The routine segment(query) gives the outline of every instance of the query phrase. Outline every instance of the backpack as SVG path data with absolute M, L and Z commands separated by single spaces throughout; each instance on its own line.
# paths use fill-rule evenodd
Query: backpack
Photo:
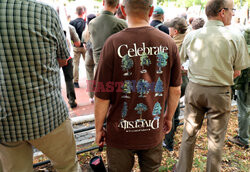
M 162 23 L 157 24 L 156 26 L 153 26 L 158 29 L 160 29 L 158 28 L 164 24 Z

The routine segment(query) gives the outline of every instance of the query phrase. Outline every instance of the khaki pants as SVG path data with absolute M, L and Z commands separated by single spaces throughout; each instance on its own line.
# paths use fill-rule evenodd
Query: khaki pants
M 110 172 L 130 172 L 132 169 L 134 164 L 135 158 L 135 154 L 139 155 L 138 156 L 139 163 L 141 172 L 156 172 L 158 171 L 161 164 L 162 156 L 162 143 L 159 144 L 159 145 L 151 149 L 143 150 L 136 150 L 120 149 L 112 147 L 107 147 L 108 170 Z
M 93 54 L 91 50 L 87 50 L 85 56 L 86 57 L 85 60 L 85 64 L 87 79 L 88 92 L 90 98 L 93 98 L 94 97 L 94 93 L 93 91 L 89 91 L 92 90 L 92 85 L 89 83 L 92 83 L 94 79 L 94 68 L 95 66 L 93 58 Z
M 194 151 L 195 143 L 198 132 L 202 125 L 205 114 L 207 114 L 207 126 L 208 148 L 207 163 L 207 167 L 206 171 L 212 172 L 216 172 L 220 171 L 221 166 L 222 154 L 224 143 L 225 136 L 230 115 L 231 105 L 231 87 L 213 87 L 203 86 L 190 82 L 189 82 L 186 90 L 185 97 L 185 103 L 186 105 L 185 110 L 184 127 L 181 146 L 179 156 L 179 160 L 177 164 L 176 172 L 187 172 L 191 171 L 192 167 Z
M 85 53 L 86 51 L 84 47 L 74 47 L 73 52 L 74 52 L 73 65 L 73 78 L 74 76 L 73 81 L 75 83 L 77 83 L 79 79 L 79 66 L 81 54 L 83 58 L 85 61 Z
M 33 154 L 32 145 L 44 153 L 52 162 L 55 169 L 60 172 L 76 172 L 81 171 L 76 155 L 76 146 L 70 119 L 68 119 L 57 128 L 50 133 L 38 139 L 34 140 L 15 142 L 5 142 L 0 144 L 0 164 L 2 164 L 2 168 L 3 172 L 33 172 Z M 1 165 L 0 168 L 1 171 Z

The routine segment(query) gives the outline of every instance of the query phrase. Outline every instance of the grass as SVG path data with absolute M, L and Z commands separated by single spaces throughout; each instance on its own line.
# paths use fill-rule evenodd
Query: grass
M 237 133 L 237 112 L 233 112 L 230 119 L 227 132 L 225 141 L 225 145 L 223 149 L 222 168 L 222 172 L 248 172 L 250 167 L 250 154 L 249 149 L 245 150 L 242 148 L 227 141 L 229 136 L 235 136 Z M 204 122 L 196 142 L 192 172 L 201 172 L 206 171 L 207 140 L 206 127 L 206 119 Z M 159 171 L 162 172 L 166 172 L 171 171 L 174 165 L 178 159 L 178 152 L 181 142 L 182 133 L 183 129 L 183 126 L 179 126 L 176 133 L 175 138 L 175 142 L 174 151 L 170 152 L 165 149 L 164 148 L 162 162 Z M 97 150 L 81 154 L 78 157 L 80 164 L 84 172 L 86 171 L 90 171 L 88 165 L 90 158 L 96 155 Z M 139 167 L 137 159 L 132 172 L 140 172 Z M 54 171 L 50 165 L 48 165 L 35 170 L 37 171 L 42 169 L 46 169 L 50 171 Z M 104 150 L 101 154 L 105 163 L 106 163 L 106 154 Z M 45 160 L 42 158 L 38 158 L 34 163 L 38 161 Z M 95 146 L 94 144 L 91 146 Z

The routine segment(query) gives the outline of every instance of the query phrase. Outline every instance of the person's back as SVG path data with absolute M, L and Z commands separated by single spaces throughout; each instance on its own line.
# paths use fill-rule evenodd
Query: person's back
M 100 147 L 105 141 L 107 144 L 107 154 L 109 171 L 131 171 L 133 167 L 135 154 L 138 155 L 140 167 L 141 171 L 156 171 L 160 168 L 162 153 L 162 141 L 164 134 L 170 131 L 172 122 L 173 115 L 179 100 L 181 80 L 180 61 L 177 48 L 170 36 L 149 25 L 149 18 L 152 14 L 153 10 L 152 1 L 136 0 L 125 0 L 124 4 L 121 8 L 122 12 L 127 15 L 129 28 L 126 29 L 109 37 L 104 44 L 95 78 L 96 87 L 95 92 L 95 110 L 96 142 Z M 105 117 L 107 117 L 107 130 L 102 129 Z M 168 109 L 164 115 L 165 101 L 169 101 L 167 105 Z
M 150 26 L 152 26 L 158 29 L 167 34 L 169 34 L 169 28 L 163 24 L 164 18 L 164 10 L 160 7 L 155 7 L 153 13 L 152 18 L 152 22 L 151 20 Z
M 225 137 L 230 116 L 231 104 L 231 86 L 234 84 L 233 79 L 239 75 L 241 70 L 250 66 L 250 61 L 245 41 L 243 35 L 238 32 L 231 31 L 228 26 L 231 24 L 231 20 L 234 15 L 234 5 L 233 0 L 208 0 L 205 10 L 208 20 L 204 27 L 190 32 L 184 39 L 180 54 L 182 62 L 189 58 L 188 75 L 189 81 L 185 93 L 185 116 L 183 133 L 179 156 L 179 160 L 176 166 L 176 171 L 186 171 L 188 172 L 192 170 L 194 152 L 197 135 L 201 128 L 205 115 L 207 118 L 207 127 L 208 147 L 206 171 L 211 172 L 217 172 L 221 171 L 222 152 L 224 144 Z
M 0 96 L 0 162 L 3 166 L 3 171 L 10 169 L 14 171 L 32 171 L 32 146 L 34 146 L 46 154 L 55 164 L 55 169 L 68 170 L 76 170 L 77 166 L 75 155 L 75 142 L 73 136 L 72 127 L 68 117 L 69 113 L 60 91 L 60 66 L 66 65 L 69 53 L 65 38 L 59 18 L 55 10 L 51 7 L 34 1 L 20 0 L 1 1 L 0 6 Z M 55 146 L 61 147 L 63 145 L 68 145 L 61 150 L 56 150 Z M 65 140 L 60 136 L 64 132 L 66 137 L 70 137 Z M 65 155 L 64 159 L 57 155 L 61 153 Z M 63 151 L 67 148 L 67 152 Z
M 89 30 L 92 36 L 91 35 L 92 40 L 94 57 L 95 56 L 100 56 L 100 53 L 104 44 L 104 43 L 109 36 L 124 29 L 126 25 L 126 23 L 124 20 L 116 18 L 111 12 L 105 11 L 102 14 L 92 21 L 90 22 L 89 26 Z M 98 34 L 98 37 L 97 37 L 93 35 Z M 102 30 L 99 29 L 101 28 Z
M 169 83 L 172 77 L 179 79 L 180 75 L 172 76 L 177 73 L 173 72 L 171 77 L 171 71 L 176 70 L 180 68 L 177 63 L 177 49 L 172 39 L 166 34 L 154 28 L 148 26 L 137 28 L 128 28 L 120 32 L 111 36 L 106 42 L 104 50 L 114 52 L 108 56 L 105 56 L 104 61 L 99 62 L 104 66 L 101 70 L 97 71 L 97 77 L 106 76 L 104 80 L 97 80 L 105 85 L 107 80 L 113 81 L 115 83 L 120 83 L 125 81 L 123 80 L 134 82 L 133 84 L 132 93 L 129 93 L 129 99 L 124 98 L 125 91 L 119 93 L 119 87 L 115 90 L 111 97 L 111 102 L 115 102 L 110 105 L 110 113 L 108 119 L 108 124 L 107 129 L 114 132 L 108 132 L 107 137 L 108 137 L 107 144 L 111 145 L 115 147 L 120 147 L 128 149 L 147 149 L 158 144 L 162 141 L 163 131 L 157 127 L 163 123 L 162 117 L 160 121 L 152 115 L 153 106 L 157 101 L 161 110 L 165 106 L 166 94 L 170 84 L 180 84 L 174 82 Z M 152 122 L 152 126 L 144 127 L 152 130 L 147 132 L 147 136 L 139 134 L 131 136 L 125 132 L 136 132 L 132 130 L 141 128 L 139 119 L 141 118 L 146 124 Z M 127 117 L 125 121 L 121 120 L 120 112 L 124 102 L 127 102 L 127 106 L 132 108 L 127 111 Z M 138 109 L 137 114 L 135 108 L 142 102 L 147 108 L 141 117 Z M 97 97 L 102 97 L 105 95 L 110 95 L 110 93 L 103 93 L 98 86 L 96 92 Z M 159 65 L 160 57 L 164 58 L 166 56 L 166 65 Z M 125 123 L 134 123 L 134 129 L 127 128 Z M 147 85 L 144 90 L 140 90 L 140 81 Z M 159 86 L 160 93 L 158 92 L 156 86 L 159 83 L 164 83 L 162 87 Z M 129 61 L 132 60 L 133 64 L 129 66 L 126 61 Z M 112 68 L 112 71 L 108 71 L 107 68 Z M 145 39 L 145 35 L 146 34 L 149 39 Z M 115 127 L 119 124 L 119 130 Z M 163 64 L 165 59 L 161 59 Z M 113 121 L 109 124 L 109 119 Z M 157 115 L 161 116 L 162 112 Z M 131 102 L 127 100 L 134 100 Z M 113 125 L 115 122 L 117 125 Z
M 232 70 L 232 62 L 236 56 L 238 58 L 236 63 L 241 59 L 240 56 L 246 56 L 245 51 L 236 51 L 239 49 L 246 46 L 244 42 L 244 37 L 238 32 L 232 32 L 228 27 L 223 27 L 223 23 L 219 21 L 211 20 L 206 23 L 203 28 L 191 32 L 186 36 L 185 41 L 185 45 L 189 45 L 189 49 L 187 54 L 191 65 L 192 63 L 192 68 L 189 68 L 189 79 L 193 82 L 203 85 L 218 86 L 233 85 Z M 244 69 L 244 66 L 234 66 L 238 68 L 243 67 Z M 182 49 L 183 53 L 188 50 Z M 209 53 L 210 58 L 207 57 Z M 247 63 L 244 64 L 247 65 Z
M 1 52 L 1 74 L 0 72 L 1 80 L 1 109 L 0 113 L 1 117 L 0 124 L 2 126 L 0 130 L 2 141 L 15 141 L 31 139 L 35 139 L 40 135 L 45 135 L 59 125 L 68 115 L 68 111 L 63 100 L 61 99 L 60 84 L 60 73 L 57 58 L 63 59 L 67 59 L 69 55 L 65 44 L 60 44 L 61 47 L 57 47 L 57 43 L 66 39 L 57 31 L 60 31 L 60 26 L 56 25 L 59 19 L 55 17 L 57 13 L 50 7 L 27 1 L 21 0 L 19 2 L 15 0 L 10 1 L 1 3 L 0 6 L 1 15 L 0 20 L 1 40 L 0 44 Z M 15 131 L 16 129 L 21 131 L 16 133 L 11 132 L 7 135 L 8 131 Z M 35 12 L 30 11 L 26 12 L 22 9 L 28 10 L 28 8 L 33 9 Z M 11 8 L 14 10 L 10 13 L 8 9 Z M 14 124 L 13 122 L 18 119 L 19 122 Z M 32 127 L 33 124 L 37 124 L 35 128 Z M 48 128 L 48 123 L 53 124 Z M 8 17 L 13 14 L 13 18 Z
M 74 28 L 75 28 L 78 35 L 79 39 L 81 39 L 82 34 L 85 29 L 86 25 L 86 22 L 84 18 L 83 19 L 83 15 L 84 15 L 86 11 L 86 7 L 84 6 L 80 6 L 76 8 L 76 12 L 78 16 L 77 18 L 71 21 L 70 20 L 70 25 L 74 26 Z
M 106 40 L 109 36 L 122 30 L 127 27 L 127 25 L 126 21 L 118 18 L 114 16 L 114 12 L 115 12 L 119 5 L 119 0 L 114 1 L 106 0 L 104 2 L 104 11 L 101 12 L 101 14 L 89 23 L 89 28 L 90 36 L 93 47 L 93 54 L 95 65 L 95 70 L 96 70 L 99 60 L 101 51 Z

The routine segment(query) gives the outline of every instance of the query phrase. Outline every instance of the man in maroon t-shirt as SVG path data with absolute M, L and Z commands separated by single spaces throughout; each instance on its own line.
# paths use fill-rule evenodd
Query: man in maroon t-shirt
M 149 26 L 149 19 L 153 11 L 152 0 L 147 1 L 143 0 L 124 0 L 124 4 L 121 8 L 128 20 L 128 28 L 108 38 L 102 50 L 98 67 L 95 78 L 95 113 L 96 135 L 96 142 L 100 147 L 105 141 L 107 145 L 107 154 L 109 171 L 131 171 L 134 163 L 134 154 L 138 155 L 141 171 L 157 171 L 161 164 L 163 136 L 170 131 L 172 124 L 172 118 L 178 103 L 180 95 L 181 75 L 180 64 L 178 50 L 173 40 L 166 34 L 153 27 Z M 103 124 L 106 118 L 107 122 L 107 130 L 103 129 Z M 167 110 L 164 115 L 164 101 L 167 101 Z

